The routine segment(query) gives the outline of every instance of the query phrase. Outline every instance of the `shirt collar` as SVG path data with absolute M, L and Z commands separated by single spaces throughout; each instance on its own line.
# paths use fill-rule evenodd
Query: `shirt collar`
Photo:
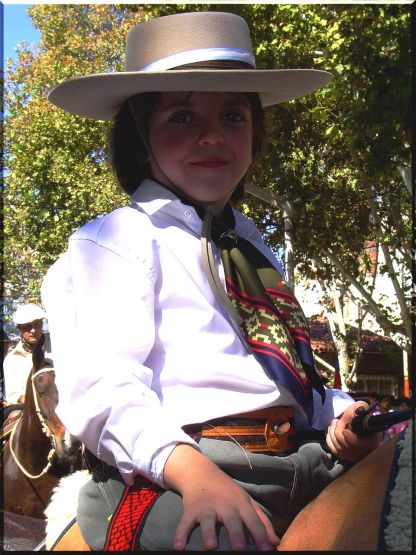
M 172 202 L 180 202 L 176 195 L 171 191 L 162 185 L 150 179 L 145 179 L 131 196 L 131 200 L 139 206 L 143 211 L 149 215 L 153 215 L 154 214 L 167 205 Z
M 157 214 L 166 215 L 180 222 L 197 235 L 201 235 L 202 225 L 202 221 L 198 215 L 194 207 L 183 203 L 174 193 L 162 185 L 150 179 L 145 179 L 131 196 L 131 200 L 135 204 L 144 212 L 150 216 Z

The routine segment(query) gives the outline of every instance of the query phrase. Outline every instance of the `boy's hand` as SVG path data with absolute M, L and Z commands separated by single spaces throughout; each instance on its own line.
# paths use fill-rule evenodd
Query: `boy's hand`
M 246 546 L 246 539 L 244 529 L 250 534 L 254 541 L 258 550 L 271 550 L 279 543 L 279 539 L 276 535 L 269 520 L 255 501 L 233 480 L 209 459 L 188 445 L 179 444 L 172 452 L 166 463 L 164 474 L 165 483 L 180 493 L 183 498 L 183 513 L 177 527 L 174 539 L 173 550 L 181 550 L 185 549 L 189 535 L 195 526 L 200 525 L 204 549 L 209 550 L 215 549 L 218 544 L 216 527 L 219 523 L 223 525 L 227 531 L 231 550 L 243 550 Z
M 358 407 L 368 408 L 368 404 L 363 401 L 359 401 L 347 407 L 340 419 L 333 419 L 328 429 L 326 439 L 327 444 L 333 454 L 340 459 L 352 462 L 356 462 L 364 457 L 378 446 L 384 438 L 381 432 L 365 438 L 359 437 L 349 429 L 350 424 L 356 413 Z

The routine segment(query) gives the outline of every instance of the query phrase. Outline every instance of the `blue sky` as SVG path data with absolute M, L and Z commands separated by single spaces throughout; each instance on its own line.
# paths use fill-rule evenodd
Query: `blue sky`
M 15 58 L 16 53 L 15 50 L 17 44 L 24 40 L 28 43 L 38 44 L 40 37 L 40 33 L 33 27 L 31 19 L 27 13 L 26 9 L 34 4 L 3 4 L 3 32 L 4 48 L 3 59 L 5 60 L 10 57 Z

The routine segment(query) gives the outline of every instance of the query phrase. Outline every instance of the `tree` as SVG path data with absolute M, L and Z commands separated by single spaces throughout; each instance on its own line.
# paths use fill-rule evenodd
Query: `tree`
M 293 210 L 291 236 L 293 244 L 293 265 L 299 275 L 317 279 L 325 286 L 340 278 L 346 292 L 351 284 L 366 288 L 359 262 L 365 240 L 372 239 L 383 242 L 391 257 L 401 251 L 403 264 L 409 264 L 410 196 L 400 177 L 399 168 L 410 166 L 410 60 L 409 5 L 344 5 L 200 4 L 197 9 L 232 11 L 243 16 L 251 29 L 259 67 L 312 67 L 332 71 L 335 77 L 332 83 L 317 93 L 267 110 L 270 140 L 262 160 L 250 177 L 252 183 L 276 195 Z M 7 239 L 5 251 L 5 282 L 8 295 L 15 300 L 38 300 L 40 283 L 46 270 L 65 249 L 68 235 L 83 223 L 127 202 L 108 168 L 104 137 L 108 127 L 106 122 L 89 121 L 63 112 L 47 103 L 47 93 L 56 83 L 75 75 L 121 69 L 127 30 L 144 18 L 195 9 L 192 5 L 131 5 L 93 4 L 79 5 L 39 4 L 28 10 L 43 37 L 37 53 L 22 45 L 17 65 L 10 68 L 7 90 L 6 145 L 5 228 Z M 241 208 L 259 224 L 268 243 L 276 252 L 284 246 L 284 225 L 281 210 L 249 195 Z M 371 307 L 389 334 L 400 333 L 407 337 L 405 321 L 395 323 L 383 302 Z M 408 314 L 409 294 L 406 284 L 402 286 L 404 311 Z
M 372 313 L 383 330 L 404 349 L 410 351 L 410 277 L 411 197 L 399 173 L 401 167 L 409 166 L 410 154 L 410 10 L 404 6 L 355 6 L 284 7 L 289 18 L 279 18 L 280 29 L 298 37 L 296 29 L 303 28 L 305 36 L 316 43 L 306 50 L 307 40 L 302 45 L 305 50 L 316 54 L 315 63 L 325 60 L 326 68 L 334 71 L 336 77 L 332 85 L 316 95 L 315 105 L 309 97 L 296 102 L 296 109 L 289 103 L 276 107 L 273 116 L 274 142 L 267 153 L 268 189 L 292 204 L 296 269 L 301 276 L 318 280 L 325 290 L 339 290 L 340 302 L 346 296 L 359 303 L 363 311 Z M 366 239 L 380 243 L 386 262 L 378 271 L 387 274 L 394 285 L 399 311 L 392 312 L 388 301 L 374 301 L 372 287 L 359 261 L 364 257 L 363 250 Z M 250 201 L 246 207 L 247 213 L 262 223 L 264 232 L 272 245 L 282 244 L 283 213 Z M 254 181 L 260 185 L 265 176 L 262 172 L 255 172 Z M 288 45 L 283 39 L 276 47 L 287 54 Z M 312 141 L 313 133 L 320 135 Z

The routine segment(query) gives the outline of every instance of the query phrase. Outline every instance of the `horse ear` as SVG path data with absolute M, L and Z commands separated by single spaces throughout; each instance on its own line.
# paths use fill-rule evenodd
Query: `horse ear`
M 40 341 L 34 346 L 32 353 L 32 359 L 33 367 L 35 371 L 39 370 L 41 368 L 45 358 L 45 354 L 43 349 L 43 345 L 45 341 L 44 337 L 42 336 Z

